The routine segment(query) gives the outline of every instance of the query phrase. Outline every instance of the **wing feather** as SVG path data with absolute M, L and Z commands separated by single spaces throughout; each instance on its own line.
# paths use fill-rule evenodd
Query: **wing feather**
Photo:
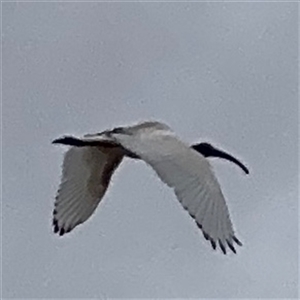
M 189 147 L 178 139 L 172 132 L 165 130 L 160 130 L 155 132 L 133 135 L 117 134 L 113 135 L 117 142 L 121 144 L 126 149 L 134 153 L 152 167 L 164 183 L 173 188 L 178 199 L 183 206 L 195 220 L 198 226 L 203 232 L 205 238 L 210 241 L 211 245 L 215 249 L 218 243 L 223 253 L 226 253 L 226 244 L 234 253 L 233 240 L 238 244 L 235 240 L 234 230 L 229 216 L 229 212 L 222 192 L 219 184 L 215 176 L 207 159 L 199 153 Z
M 55 208 L 53 214 L 53 219 L 54 231 L 61 235 L 70 231 L 79 224 L 87 220 L 92 214 L 103 197 L 106 191 L 113 173 L 123 159 L 123 153 L 122 149 L 115 147 L 111 148 L 105 147 L 71 147 L 65 154 L 63 163 L 61 184 L 58 190 L 55 202 Z

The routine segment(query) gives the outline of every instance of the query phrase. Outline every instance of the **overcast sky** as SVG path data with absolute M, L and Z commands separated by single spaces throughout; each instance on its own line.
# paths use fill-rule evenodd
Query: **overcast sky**
M 297 3 L 43 3 L 26 3 L 2 3 L 3 91 L 3 191 L 2 212 L 3 298 L 187 298 L 296 298 L 298 287 L 298 94 Z M 52 234 L 51 219 L 55 194 L 60 180 L 62 159 L 65 148 L 51 145 L 51 140 L 65 134 L 91 133 L 148 119 L 165 121 L 187 142 L 209 141 L 239 158 L 251 169 L 249 177 L 233 164 L 213 159 L 212 163 L 225 195 L 237 235 L 244 244 L 235 255 L 212 250 L 193 221 L 180 205 L 172 191 L 160 181 L 152 170 L 143 163 L 126 160 L 117 171 L 109 190 L 93 217 L 64 238 Z

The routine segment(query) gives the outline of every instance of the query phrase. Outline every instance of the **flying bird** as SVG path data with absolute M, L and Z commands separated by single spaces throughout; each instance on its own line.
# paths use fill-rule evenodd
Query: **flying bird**
M 229 154 L 206 143 L 195 144 L 190 147 L 177 137 L 170 127 L 160 122 L 149 121 L 126 127 L 119 127 L 94 134 L 88 134 L 80 138 L 69 136 L 62 136 L 51 143 L 71 146 L 64 156 L 62 171 L 62 177 L 55 201 L 55 207 L 53 211 L 53 220 L 54 232 L 63 235 L 88 219 L 93 213 L 106 192 L 114 172 L 125 157 L 142 160 L 154 169 L 160 179 L 167 185 L 174 190 L 176 196 L 184 208 L 194 220 L 203 233 L 206 240 L 210 241 L 212 248 L 216 249 L 218 245 L 225 255 L 228 247 L 236 254 L 235 244 L 243 246 L 235 234 L 224 197 L 219 184 L 213 172 L 207 157 L 218 157 L 231 161 L 240 167 L 248 175 L 248 169 L 238 160 Z

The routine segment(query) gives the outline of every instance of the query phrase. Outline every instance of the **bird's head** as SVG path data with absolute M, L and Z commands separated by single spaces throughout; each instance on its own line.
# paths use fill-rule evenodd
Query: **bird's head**
M 198 144 L 192 145 L 192 148 L 203 155 L 205 157 L 217 157 L 225 159 L 234 163 L 240 167 L 246 174 L 249 174 L 249 172 L 248 168 L 237 159 L 231 155 L 223 151 L 212 146 L 211 144 L 207 143 L 200 143 Z

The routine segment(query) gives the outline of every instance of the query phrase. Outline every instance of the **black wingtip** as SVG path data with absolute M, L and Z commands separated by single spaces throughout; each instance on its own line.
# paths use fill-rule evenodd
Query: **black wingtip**
M 210 239 L 211 245 L 214 250 L 216 250 L 216 242 L 212 239 Z
M 201 224 L 196 221 L 196 226 L 197 224 L 198 228 L 202 230 L 202 224 Z M 193 218 L 194 218 L 194 217 L 193 216 Z
M 59 235 L 62 236 L 65 234 L 65 229 L 63 228 L 61 228 L 59 232 Z
M 53 214 L 54 215 L 52 225 L 53 223 L 53 230 L 56 235 L 57 233 L 61 236 L 65 234 L 66 231 L 65 230 L 63 227 L 61 229 L 58 224 L 58 220 L 55 217 L 56 213 L 56 209 L 55 211 L 54 209 Z
M 202 230 L 203 235 L 206 240 L 210 240 L 210 237 L 206 232 Z
M 224 242 L 223 243 L 221 239 L 219 239 L 216 241 L 205 231 L 203 230 L 203 226 L 195 220 L 195 222 L 199 229 L 201 229 L 203 235 L 206 240 L 209 241 L 213 249 L 216 250 L 217 248 L 217 243 L 225 256 L 227 253 L 226 245 L 227 246 L 228 246 L 231 251 L 236 254 L 237 252 L 233 244 L 234 241 L 237 245 L 242 246 L 242 244 L 241 242 L 236 236 L 232 235 L 231 238 L 224 240 Z M 191 214 L 190 215 L 194 218 Z
M 218 242 L 221 249 L 224 255 L 226 255 L 226 248 L 220 239 L 219 238 Z
M 53 229 L 54 233 L 58 233 L 59 229 L 58 222 L 54 217 L 53 222 Z
M 232 252 L 236 254 L 236 250 L 231 242 L 231 240 L 230 242 L 227 238 L 226 241 L 228 246 L 232 251 Z
M 243 246 L 242 242 L 237 238 L 234 236 L 232 236 L 233 241 L 237 243 L 236 244 L 240 245 L 238 246 Z

